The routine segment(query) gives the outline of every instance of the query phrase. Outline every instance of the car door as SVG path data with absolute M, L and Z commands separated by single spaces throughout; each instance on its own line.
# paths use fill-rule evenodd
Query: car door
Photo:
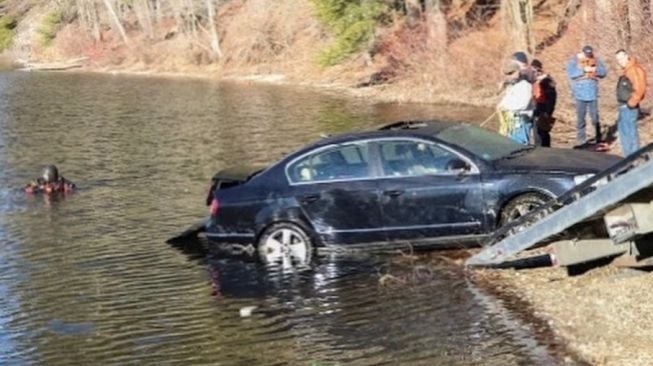
M 430 141 L 418 139 L 388 139 L 377 142 L 382 177 L 378 180 L 381 212 L 389 240 L 445 239 L 454 236 L 476 235 L 482 233 L 484 217 L 484 207 L 479 169 L 468 159 L 449 148 Z
M 319 237 L 324 244 L 349 244 L 385 241 L 378 201 L 378 191 L 369 157 L 369 143 L 360 142 L 327 146 L 301 157 L 288 165 L 287 173 L 290 181 L 292 191 L 297 203 Z

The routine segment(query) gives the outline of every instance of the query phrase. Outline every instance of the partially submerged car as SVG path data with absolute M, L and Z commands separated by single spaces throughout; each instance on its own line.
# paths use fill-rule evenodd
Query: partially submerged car
M 410 246 L 431 246 L 443 248 L 479 245 L 487 236 L 501 226 L 619 161 L 620 157 L 586 151 L 525 146 L 485 129 L 467 124 L 430 121 L 397 122 L 374 131 L 353 133 L 325 138 L 283 158 L 265 169 L 240 167 L 221 171 L 213 179 L 207 200 L 211 216 L 206 226 L 206 236 L 211 242 L 225 243 L 254 244 L 264 261 L 289 261 L 305 262 L 314 248 L 348 249 L 359 248 L 387 249 Z

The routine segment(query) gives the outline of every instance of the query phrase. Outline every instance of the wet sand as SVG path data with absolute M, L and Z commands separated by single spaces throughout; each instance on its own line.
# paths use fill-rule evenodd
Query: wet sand
M 525 270 L 470 270 L 470 276 L 501 296 L 520 300 L 514 305 L 516 312 L 522 311 L 526 307 L 533 317 L 532 321 L 536 324 L 546 324 L 565 345 L 571 355 L 593 365 L 653 365 L 653 302 L 650 290 L 653 283 L 653 273 L 642 271 L 607 266 L 594 269 L 580 276 L 569 277 L 564 268 L 545 268 Z

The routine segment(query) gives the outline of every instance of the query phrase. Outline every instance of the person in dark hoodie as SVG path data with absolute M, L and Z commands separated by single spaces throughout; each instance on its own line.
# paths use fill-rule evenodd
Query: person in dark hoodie
M 534 115 L 536 131 L 536 143 L 541 146 L 546 147 L 551 147 L 551 141 L 550 132 L 555 122 L 553 115 L 557 100 L 557 94 L 555 82 L 551 76 L 544 71 L 542 62 L 534 58 L 531 64 L 535 77 L 535 81 L 533 85 L 533 95 L 535 103 Z
M 70 193 L 76 188 L 75 184 L 69 181 L 62 176 L 60 176 L 57 168 L 53 165 L 47 165 L 44 169 L 41 177 L 35 179 L 29 183 L 24 188 L 24 192 L 31 194 L 43 193 L 44 194 L 51 194 L 59 192 L 62 193 Z

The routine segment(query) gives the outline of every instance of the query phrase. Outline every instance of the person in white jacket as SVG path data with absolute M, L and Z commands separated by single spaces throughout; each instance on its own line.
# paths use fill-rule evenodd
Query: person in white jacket
M 501 132 L 517 142 L 524 144 L 529 144 L 533 123 L 532 124 L 534 106 L 533 99 L 533 89 L 532 85 L 519 71 L 520 69 L 518 64 L 511 61 L 504 70 L 504 74 L 507 76 L 505 93 L 497 107 L 503 119 L 502 124 Z

